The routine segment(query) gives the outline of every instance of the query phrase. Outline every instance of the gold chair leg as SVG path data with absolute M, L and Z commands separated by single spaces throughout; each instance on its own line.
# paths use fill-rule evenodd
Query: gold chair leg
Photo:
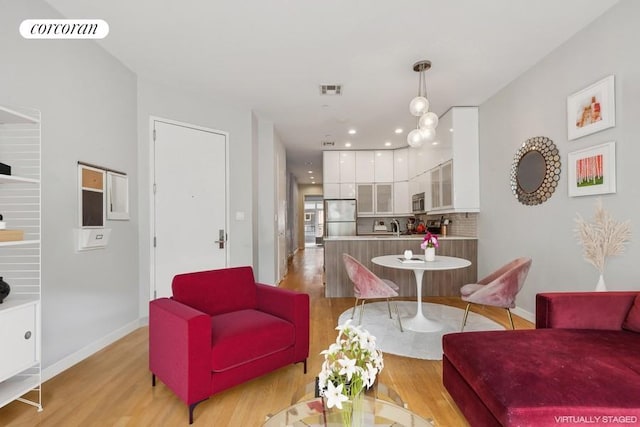
M 468 303 L 466 307 L 462 323 L 461 328 L 461 332 L 463 332 L 464 328 L 465 327 L 468 315 L 470 306 L 470 303 Z
M 359 321 L 358 324 L 361 325 L 362 320 L 364 312 L 365 304 L 366 300 L 364 299 L 363 298 L 361 305 L 359 317 Z
M 392 319 L 392 315 L 390 305 L 390 300 L 388 297 L 387 300 L 388 308 L 389 318 Z
M 513 322 L 512 315 L 509 308 L 506 308 L 506 310 L 508 314 L 509 319 L 512 330 L 515 330 L 514 324 Z
M 354 317 L 356 308 L 358 304 L 359 299 L 356 296 L 355 301 L 355 303 L 352 311 L 351 318 L 352 320 Z
M 401 318 L 400 318 L 398 306 L 396 301 L 394 301 L 395 309 L 399 324 L 400 330 L 401 332 L 405 332 L 403 330 L 402 322 L 401 324 Z

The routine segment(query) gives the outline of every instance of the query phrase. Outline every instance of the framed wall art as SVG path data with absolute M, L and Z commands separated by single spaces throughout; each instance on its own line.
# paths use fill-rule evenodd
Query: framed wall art
M 567 112 L 568 140 L 572 140 L 615 126 L 615 92 L 614 75 L 611 75 L 582 90 L 567 97 Z
M 615 142 L 608 142 L 603 144 L 568 153 L 568 192 L 570 197 L 614 193 L 616 193 Z

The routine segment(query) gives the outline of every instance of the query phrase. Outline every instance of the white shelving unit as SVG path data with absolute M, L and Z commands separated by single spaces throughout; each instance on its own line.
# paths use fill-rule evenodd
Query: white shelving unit
M 35 406 L 38 410 L 42 411 L 41 372 L 41 187 L 40 181 L 41 169 L 41 138 L 40 115 L 39 111 L 24 109 L 13 109 L 0 106 L 0 161 L 11 166 L 11 175 L 0 175 L 0 210 L 8 229 L 18 229 L 24 231 L 24 240 L 0 242 L 0 275 L 11 287 L 11 292 L 0 306 L 0 340 L 3 344 L 3 349 L 0 353 L 0 407 L 16 400 Z

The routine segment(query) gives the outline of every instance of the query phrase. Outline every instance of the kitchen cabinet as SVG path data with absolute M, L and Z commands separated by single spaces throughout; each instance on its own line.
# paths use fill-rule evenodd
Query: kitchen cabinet
M 393 182 L 409 181 L 409 175 L 409 159 L 408 161 L 409 148 L 401 148 L 393 151 Z
M 355 152 L 351 151 L 340 151 L 339 162 L 340 183 L 355 183 L 356 159 Z
M 339 198 L 344 199 L 352 199 L 356 198 L 356 184 L 354 183 L 341 183 L 340 186 Z
M 433 204 L 429 213 L 479 212 L 480 208 L 479 187 L 479 153 L 478 130 L 478 107 L 453 107 L 441 117 L 438 129 L 449 131 L 441 137 L 439 151 L 438 164 L 430 169 L 431 187 L 432 193 L 430 199 Z M 442 161 L 446 156 L 450 156 L 446 161 Z M 438 179 L 437 185 L 433 180 Z M 438 195 L 433 194 L 438 190 Z
M 390 215 L 394 213 L 393 210 L 394 203 L 393 194 L 393 183 L 362 183 L 356 185 L 356 192 L 358 216 Z
M 392 150 L 381 150 L 375 152 L 374 167 L 374 182 L 379 183 L 385 183 L 394 181 L 394 159 Z
M 352 183 L 347 184 L 331 183 L 323 183 L 323 199 L 352 199 L 356 198 L 356 185 Z
M 11 286 L 11 292 L 0 306 L 0 341 L 2 348 L 0 355 L 0 408 L 17 399 L 42 410 L 41 385 L 41 250 L 40 238 L 41 228 L 40 140 L 41 136 L 40 113 L 32 110 L 15 110 L 0 106 L 0 160 L 12 166 L 11 175 L 0 175 L 0 210 L 7 225 L 7 231 L 18 229 L 23 232 L 21 240 L 11 240 L 10 233 L 4 233 L 0 243 L 0 263 L 2 267 L 2 279 Z M 26 398 L 19 398 L 33 390 Z
M 374 185 L 371 183 L 362 183 L 360 184 L 356 184 L 357 212 L 359 216 L 373 215 L 375 213 L 374 204 Z
M 371 183 L 375 181 L 375 162 L 374 164 L 375 153 L 372 151 L 357 151 L 355 154 L 355 183 Z
M 424 144 L 420 148 L 408 148 L 409 164 L 410 195 L 424 191 L 427 204 L 432 204 L 426 211 L 437 213 L 466 212 L 479 212 L 480 205 L 479 194 L 479 164 L 478 107 L 453 107 L 440 117 L 435 142 Z M 424 185 L 428 179 L 428 185 Z
M 335 151 L 324 151 L 323 154 L 323 183 L 333 183 L 337 184 L 340 183 L 340 179 L 339 154 L 341 152 Z
M 393 182 L 393 213 L 396 215 L 410 215 L 412 212 L 411 199 L 411 195 L 409 192 L 409 181 L 403 181 L 399 182 Z
M 323 198 L 326 199 L 340 199 L 340 184 L 338 183 L 323 183 Z
M 355 152 L 351 151 L 325 151 L 323 154 L 323 198 L 328 199 L 333 198 L 337 199 L 352 198 L 356 198 L 355 183 L 355 163 L 356 159 Z
M 394 205 L 393 200 L 393 183 L 374 183 L 375 197 L 375 214 L 380 215 L 389 215 L 394 213 L 393 208 Z
M 323 168 L 325 176 L 323 180 L 324 199 L 335 199 L 356 198 L 358 202 L 358 215 L 363 216 L 404 214 L 411 214 L 411 197 L 408 166 L 409 150 L 406 148 L 397 150 L 325 151 L 323 155 Z
M 452 171 L 453 163 L 451 160 L 433 169 L 429 173 L 430 178 L 431 200 L 430 210 L 434 210 L 448 208 L 452 208 L 453 202 Z

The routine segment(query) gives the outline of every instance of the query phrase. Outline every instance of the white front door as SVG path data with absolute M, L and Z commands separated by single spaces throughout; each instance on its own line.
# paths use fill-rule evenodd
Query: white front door
M 227 134 L 184 124 L 156 119 L 152 119 L 154 144 L 152 169 L 154 174 L 153 198 L 154 205 L 152 222 L 153 226 L 152 287 L 151 298 L 172 296 L 171 281 L 176 274 L 227 267 L 227 195 Z

